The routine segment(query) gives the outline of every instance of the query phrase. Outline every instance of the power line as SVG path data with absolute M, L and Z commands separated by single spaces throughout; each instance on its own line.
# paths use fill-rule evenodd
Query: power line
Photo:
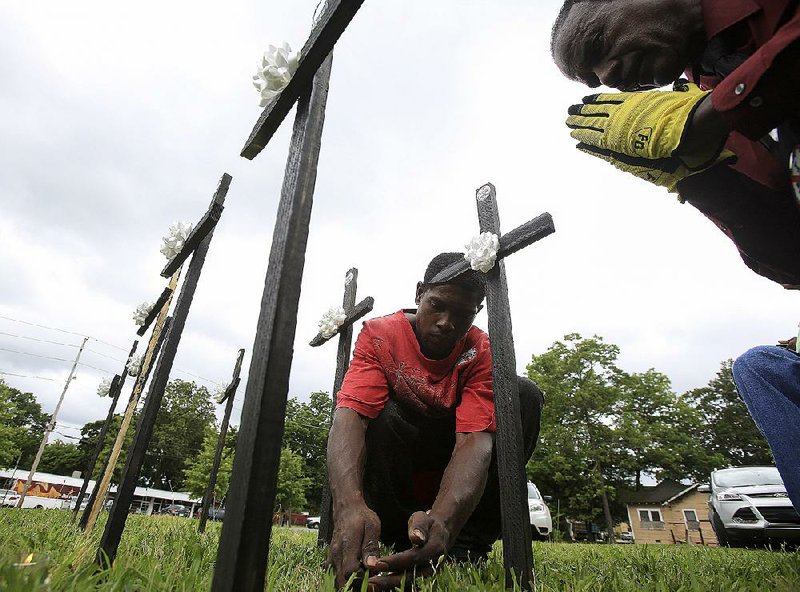
M 27 336 L 18 335 L 1 331 L 0 330 L 0 335 L 5 335 L 7 336 L 39 342 L 62 346 L 77 348 L 79 347 L 79 345 L 59 342 L 31 337 Z
M 58 328 L 43 325 L 6 316 L 0 314 L 0 318 L 14 322 L 20 323 L 45 329 L 50 330 L 57 331 L 62 333 L 75 335 L 81 337 L 87 337 L 86 335 L 79 333 Z
M 115 374 L 115 372 L 105 369 L 101 368 L 82 362 L 77 363 L 81 366 L 86 367 L 102 372 L 109 374 Z
M 51 356 L 48 356 L 27 352 L 0 347 L 0 351 L 7 351 L 7 352 L 30 356 L 39 358 L 65 362 L 71 363 L 73 361 L 65 359 Z
M 0 371 L 0 374 L 5 375 L 18 377 L 36 379 L 54 382 L 59 382 L 55 380 L 50 378 L 28 375 L 13 373 L 12 372 Z
M 90 348 L 85 348 L 85 351 L 87 351 L 108 359 L 124 364 L 126 362 L 124 361 L 119 359 L 97 351 Z

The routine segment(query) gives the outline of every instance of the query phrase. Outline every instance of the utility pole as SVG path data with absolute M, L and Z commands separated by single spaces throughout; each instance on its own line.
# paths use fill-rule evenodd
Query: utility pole
M 44 433 L 43 438 L 32 465 L 31 469 L 16 508 L 21 508 L 25 498 L 28 492 L 36 470 L 40 461 L 47 443 L 49 435 L 56 425 L 56 420 L 69 386 L 73 378 L 78 363 L 89 337 L 84 337 L 65 384 L 58 402 Z

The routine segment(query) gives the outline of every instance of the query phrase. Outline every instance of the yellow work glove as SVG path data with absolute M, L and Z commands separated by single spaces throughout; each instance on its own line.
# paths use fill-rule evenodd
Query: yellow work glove
M 582 104 L 570 106 L 566 124 L 573 130 L 570 135 L 579 142 L 577 149 L 612 163 L 617 168 L 674 192 L 678 181 L 734 156 L 731 152 L 716 152 L 691 159 L 677 155 L 687 122 L 701 101 L 711 91 L 702 91 L 695 84 L 675 85 L 680 90 L 666 91 L 629 92 L 592 95 L 584 98 Z

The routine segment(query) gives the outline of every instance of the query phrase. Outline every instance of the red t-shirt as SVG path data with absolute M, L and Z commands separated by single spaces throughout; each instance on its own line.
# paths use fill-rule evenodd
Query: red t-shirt
M 431 360 L 423 355 L 410 322 L 405 315 L 405 311 L 401 310 L 393 314 L 364 322 L 354 348 L 353 358 L 337 397 L 337 407 L 349 408 L 368 418 L 377 418 L 389 396 L 429 417 L 444 417 L 455 412 L 456 432 L 463 433 L 495 430 L 491 356 L 488 335 L 476 327 L 471 327 L 465 337 L 458 342 L 449 356 L 442 360 Z

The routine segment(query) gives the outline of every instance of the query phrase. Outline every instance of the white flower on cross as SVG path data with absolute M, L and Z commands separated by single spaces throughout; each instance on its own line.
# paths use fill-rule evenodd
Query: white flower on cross
M 112 378 L 104 377 L 99 384 L 97 390 L 97 394 L 101 397 L 105 397 L 109 395 L 112 382 Z
M 143 326 L 152 309 L 154 303 L 145 301 L 138 306 L 134 312 L 132 316 L 133 320 L 137 326 Z
M 260 94 L 261 98 L 259 106 L 265 107 L 285 88 L 298 68 L 300 52 L 293 53 L 289 44 L 285 42 L 279 47 L 270 45 L 261 60 L 256 73 L 253 77 L 253 84 Z
M 167 236 L 162 237 L 162 244 L 160 251 L 168 260 L 172 260 L 183 248 L 188 237 L 191 233 L 194 225 L 190 222 L 177 221 L 169 227 Z
M 343 324 L 346 318 L 346 313 L 342 307 L 334 307 L 325 312 L 322 318 L 319 322 L 320 333 L 324 338 L 328 339 L 332 337 L 338 332 L 338 328 Z
M 134 377 L 138 376 L 141 371 L 143 362 L 144 356 L 143 354 L 134 354 L 129 358 L 128 363 L 128 374 Z
M 466 251 L 464 258 L 469 262 L 472 269 L 486 273 L 494 267 L 499 247 L 499 237 L 493 233 L 485 232 L 471 239 L 469 243 L 465 245 Z
M 224 399 L 229 385 L 226 383 L 221 383 L 216 385 L 213 395 L 218 404 L 222 403 L 223 399 Z

